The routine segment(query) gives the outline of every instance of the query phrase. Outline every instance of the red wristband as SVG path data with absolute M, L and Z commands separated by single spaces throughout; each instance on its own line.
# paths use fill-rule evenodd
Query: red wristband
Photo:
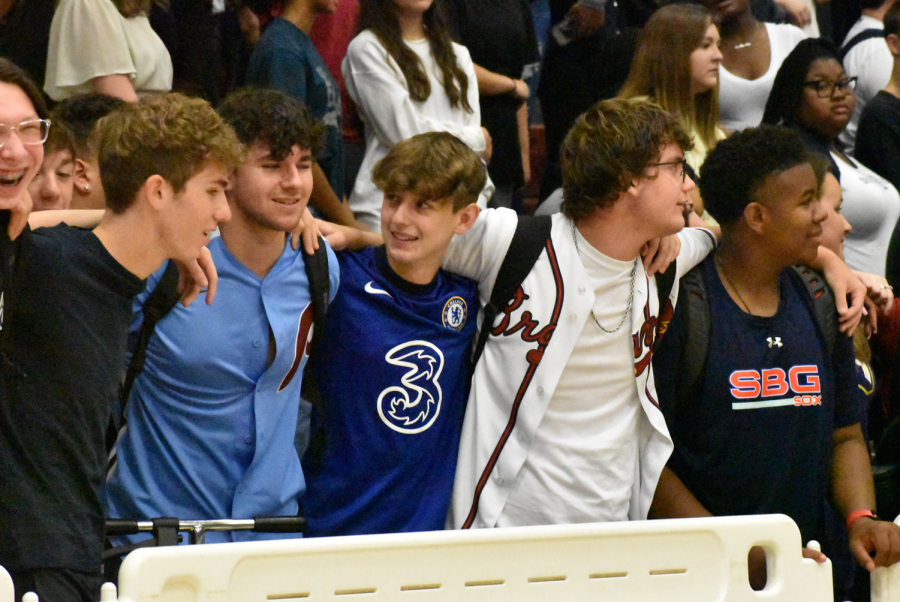
M 866 509 L 861 509 L 852 512 L 847 516 L 846 521 L 846 526 L 848 530 L 852 523 L 859 518 L 864 517 L 869 517 L 874 520 L 878 520 L 874 512 L 870 510 Z

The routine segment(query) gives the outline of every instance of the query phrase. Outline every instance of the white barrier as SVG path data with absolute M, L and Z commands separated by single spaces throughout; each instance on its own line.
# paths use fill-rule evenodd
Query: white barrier
M 12 579 L 8 572 L 2 567 L 0 567 L 0 602 L 14 602 L 15 593 L 14 592 L 14 587 Z
M 801 557 L 800 534 L 794 522 L 782 515 L 745 517 L 733 517 L 364 536 L 142 549 L 128 555 L 120 570 L 119 602 L 250 602 L 275 600 L 373 602 L 380 600 L 530 602 L 604 600 L 637 602 L 716 601 L 832 601 L 831 562 L 821 565 Z M 748 584 L 747 555 L 754 544 L 766 548 L 769 578 L 765 589 L 754 593 Z
M 900 601 L 900 563 L 887 568 L 879 568 L 871 573 L 871 602 L 891 602 Z M 893 521 L 900 526 L 900 515 Z

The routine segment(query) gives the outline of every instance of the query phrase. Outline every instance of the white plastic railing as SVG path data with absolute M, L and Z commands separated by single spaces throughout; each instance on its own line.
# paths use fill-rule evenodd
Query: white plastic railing
M 900 562 L 890 567 L 876 569 L 871 575 L 871 602 L 900 602 Z M 900 526 L 900 515 L 893 521 Z
M 8 572 L 2 567 L 0 567 L 0 602 L 14 602 L 14 587 L 13 582 Z
M 787 516 L 762 516 L 496 529 L 186 546 L 138 550 L 126 557 L 120 572 L 119 602 L 252 602 L 269 600 L 371 602 L 380 600 L 530 602 L 599 600 L 648 601 L 832 601 L 831 566 L 802 558 L 800 535 L 796 526 Z M 747 579 L 747 555 L 754 544 L 766 548 L 770 576 L 766 589 L 752 592 Z
M 330 538 L 141 549 L 127 556 L 120 571 L 119 602 L 252 602 L 273 600 L 363 602 L 390 600 L 405 602 L 455 601 L 528 602 L 607 600 L 634 602 L 721 601 L 736 602 L 798 600 L 813 602 L 832 600 L 831 566 L 802 558 L 800 535 L 795 523 L 783 515 L 537 527 Z M 872 574 L 872 602 L 900 602 L 900 564 Z M 751 591 L 747 576 L 747 554 L 754 544 L 766 548 L 769 577 L 765 590 Z M 14 594 L 10 576 L 0 567 L 0 602 L 13 602 Z M 101 601 L 117 601 L 115 588 L 107 583 Z

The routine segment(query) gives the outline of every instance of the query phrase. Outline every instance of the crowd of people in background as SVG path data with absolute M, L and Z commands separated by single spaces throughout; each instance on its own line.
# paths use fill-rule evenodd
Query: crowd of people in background
M 900 268 L 900 0 L 0 0 L 0 467 L 0 563 L 13 577 L 17 597 L 34 590 L 46 602 L 98 601 L 104 546 L 139 542 L 140 536 L 106 540 L 104 519 L 306 517 L 306 537 L 784 512 L 797 523 L 808 559 L 833 562 L 835 600 L 868 600 L 868 571 L 900 561 L 900 511 L 878 486 L 896 487 L 900 457 L 900 305 L 893 304 Z M 748 579 L 755 590 L 767 583 L 765 552 L 755 547 L 748 557 Z M 223 542 L 300 536 L 221 531 L 208 539 Z

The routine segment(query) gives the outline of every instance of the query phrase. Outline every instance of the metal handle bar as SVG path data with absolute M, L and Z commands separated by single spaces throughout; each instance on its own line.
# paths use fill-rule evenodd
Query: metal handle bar
M 296 516 L 282 516 L 278 517 L 262 517 L 251 519 L 182 520 L 177 521 L 177 531 L 190 533 L 191 544 L 199 544 L 204 542 L 206 531 L 228 531 L 247 530 L 256 532 L 277 533 L 301 533 L 305 530 L 306 522 L 304 518 Z M 122 519 L 106 519 L 106 536 L 132 535 L 142 532 L 151 532 L 159 527 L 159 518 L 155 521 L 134 521 Z M 174 526 L 175 519 L 169 519 Z

